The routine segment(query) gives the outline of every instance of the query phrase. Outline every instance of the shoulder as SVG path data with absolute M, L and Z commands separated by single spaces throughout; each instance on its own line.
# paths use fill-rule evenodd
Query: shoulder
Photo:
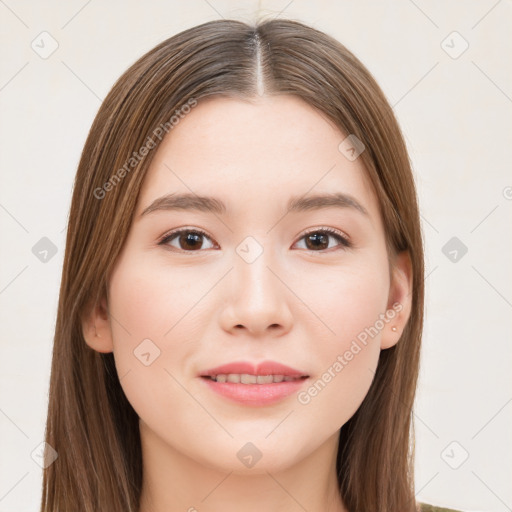
M 421 512 L 461 512 L 459 511 L 454 509 L 446 508 L 439 507 L 424 503 L 418 503 L 418 511 Z

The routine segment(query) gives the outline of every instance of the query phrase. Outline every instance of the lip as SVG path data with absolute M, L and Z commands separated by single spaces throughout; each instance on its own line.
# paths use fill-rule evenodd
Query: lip
M 210 369 L 200 373 L 200 376 L 211 376 L 221 374 L 241 374 L 264 375 L 281 375 L 295 377 L 310 377 L 307 373 L 301 371 L 283 364 L 273 361 L 264 361 L 256 365 L 248 362 L 233 362 Z
M 259 407 L 274 404 L 297 392 L 309 378 L 307 374 L 291 367 L 272 361 L 265 361 L 256 365 L 248 362 L 235 362 L 216 367 L 200 373 L 201 380 L 211 390 L 228 399 L 244 405 Z M 267 384 L 248 384 L 225 382 L 217 382 L 208 377 L 220 374 L 241 374 L 264 375 L 282 375 L 296 378 L 296 380 Z

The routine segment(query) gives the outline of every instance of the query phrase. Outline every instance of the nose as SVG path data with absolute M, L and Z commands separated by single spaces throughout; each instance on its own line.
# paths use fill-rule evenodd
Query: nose
M 249 262 L 235 253 L 234 257 L 233 270 L 228 278 L 229 283 L 226 288 L 226 304 L 221 316 L 222 327 L 226 330 L 235 334 L 239 331 L 245 331 L 257 337 L 281 336 L 290 330 L 292 325 L 292 315 L 289 302 L 293 295 L 290 289 L 290 284 L 286 283 L 287 275 L 270 255 L 271 251 L 266 249 L 255 261 Z

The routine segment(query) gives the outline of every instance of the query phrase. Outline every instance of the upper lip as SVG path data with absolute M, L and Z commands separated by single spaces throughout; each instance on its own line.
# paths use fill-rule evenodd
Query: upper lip
M 213 376 L 221 374 L 247 374 L 259 376 L 270 375 L 279 375 L 295 377 L 309 377 L 306 373 L 286 365 L 273 361 L 265 361 L 255 364 L 248 362 L 241 361 L 239 362 L 233 362 L 209 369 L 200 373 L 200 377 Z

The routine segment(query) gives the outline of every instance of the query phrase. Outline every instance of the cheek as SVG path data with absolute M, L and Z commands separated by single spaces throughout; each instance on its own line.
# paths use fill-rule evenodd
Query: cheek
M 308 338 L 316 340 L 314 348 L 310 348 L 310 353 L 320 371 L 313 378 L 310 385 L 297 398 L 303 408 L 310 413 L 314 410 L 317 421 L 327 426 L 339 428 L 354 414 L 366 395 L 373 379 L 380 353 L 380 344 L 381 332 L 384 325 L 382 318 L 386 311 L 389 288 L 389 281 L 386 260 L 374 260 L 340 269 L 334 276 L 329 268 L 330 278 L 322 281 L 326 284 L 320 290 L 318 285 L 312 286 L 313 282 L 322 282 L 321 275 L 317 274 L 309 283 L 301 280 L 303 286 L 308 286 L 316 292 L 307 294 L 309 307 L 321 318 L 322 323 L 310 322 L 315 325 L 313 332 L 305 322 L 304 326 L 309 332 Z
M 132 259 L 122 260 L 111 278 L 111 311 L 113 319 L 113 329 L 120 335 L 114 338 L 114 342 L 122 340 L 124 346 L 126 339 L 126 332 L 130 332 L 130 343 L 135 343 L 145 338 L 164 340 L 168 343 L 177 327 L 188 321 L 187 314 L 201 296 L 203 287 L 197 275 L 175 268 L 159 266 L 153 262 L 133 257 Z
M 343 266 L 335 271 L 331 268 L 317 270 L 309 279 L 302 276 L 297 284 L 301 286 L 301 295 L 307 298 L 307 303 L 313 313 L 321 320 L 322 336 L 323 342 L 317 345 L 318 350 L 331 354 L 335 351 L 346 349 L 352 340 L 376 323 L 380 326 L 379 315 L 385 313 L 388 300 L 389 288 L 389 278 L 386 260 L 374 258 L 365 261 L 360 261 L 356 264 Z M 318 322 L 311 322 L 315 329 L 319 332 Z M 309 329 L 308 324 L 304 322 L 304 329 Z
M 191 422 L 176 414 L 176 410 L 184 411 L 193 410 L 198 406 L 182 386 L 187 384 L 182 377 L 183 365 L 197 349 L 195 329 L 200 329 L 200 318 L 197 313 L 201 305 L 193 306 L 204 293 L 199 285 L 190 282 L 190 273 L 182 272 L 177 269 L 164 269 L 154 264 L 133 259 L 125 258 L 120 260 L 110 280 L 110 310 L 115 362 L 121 385 L 128 400 L 141 419 L 155 426 L 161 423 L 167 429 L 192 433 Z
M 190 375 L 192 356 L 200 350 L 200 343 L 211 323 L 211 312 L 208 308 L 209 301 L 206 295 L 212 286 L 211 271 L 202 273 L 179 265 L 172 267 L 134 255 L 126 256 L 120 259 L 110 280 L 109 304 L 115 361 L 119 377 L 130 374 L 128 378 L 121 382 L 129 399 L 134 406 L 142 401 L 147 402 L 148 390 L 158 389 L 165 393 L 169 386 L 178 394 L 182 394 L 178 385 L 169 374 L 175 375 L 181 383 L 181 375 Z

